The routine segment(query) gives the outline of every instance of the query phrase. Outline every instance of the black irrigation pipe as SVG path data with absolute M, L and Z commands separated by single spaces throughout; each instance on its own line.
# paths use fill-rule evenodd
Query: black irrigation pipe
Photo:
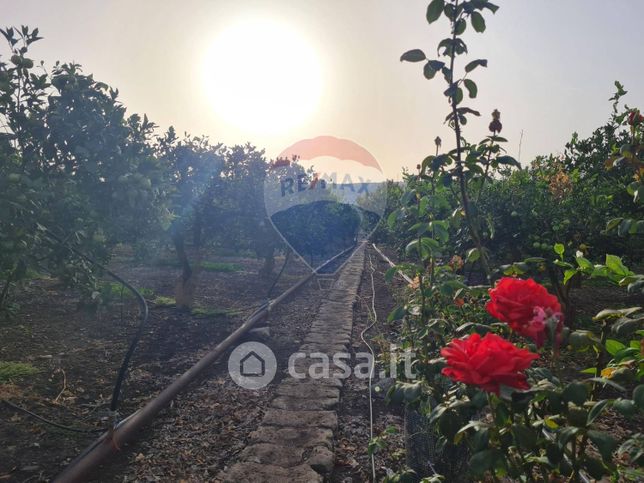
M 86 260 L 106 273 L 132 292 L 135 296 L 140 306 L 141 318 L 141 322 L 133 339 L 129 346 L 119 370 L 113 391 L 110 406 L 110 412 L 113 418 L 113 424 L 116 424 L 117 412 L 121 390 L 129 365 L 132 356 L 139 342 L 148 319 L 149 315 L 149 311 L 147 303 L 139 291 L 118 275 L 86 254 L 80 251 L 68 243 L 69 235 L 64 239 L 61 238 L 48 228 L 43 226 L 44 230 L 49 237 L 68 250 L 78 256 Z M 23 412 L 46 424 L 66 431 L 84 433 L 92 433 L 104 431 L 104 429 L 81 429 L 68 426 L 57 423 L 35 413 L 27 409 L 3 399 L 0 401 L 12 408 Z
M 270 300 L 270 297 L 273 290 L 277 284 L 287 265 L 291 255 L 292 251 L 288 248 L 284 261 L 280 270 L 277 276 L 273 282 L 267 293 L 266 299 Z
M 105 429 L 101 428 L 86 429 L 73 427 L 60 424 L 43 417 L 27 409 L 12 403 L 4 399 L 0 400 L 0 401 L 11 408 L 22 412 L 27 414 L 32 417 L 44 423 L 62 430 L 79 433 L 94 433 L 103 432 Z
M 110 411 L 116 424 L 116 416 L 122 385 L 126 376 L 130 361 L 139 342 L 149 317 L 149 309 L 146 301 L 140 292 L 124 279 L 106 267 L 89 256 L 70 245 L 64 240 L 59 237 L 49 229 L 45 228 L 47 234 L 57 242 L 69 250 L 76 255 L 88 261 L 113 278 L 133 293 L 140 305 L 141 321 L 125 355 L 119 370 L 116 382 L 114 387 L 110 404 Z
M 114 453 L 120 450 L 122 445 L 132 440 L 139 434 L 141 429 L 147 424 L 183 390 L 213 363 L 217 360 L 235 343 L 259 321 L 267 317 L 274 307 L 283 301 L 317 275 L 321 269 L 343 256 L 357 249 L 355 245 L 328 260 L 274 299 L 265 303 L 250 316 L 245 322 L 154 398 L 148 402 L 145 406 L 128 416 L 92 443 L 57 476 L 54 482 L 77 482 L 86 481 L 89 474 Z

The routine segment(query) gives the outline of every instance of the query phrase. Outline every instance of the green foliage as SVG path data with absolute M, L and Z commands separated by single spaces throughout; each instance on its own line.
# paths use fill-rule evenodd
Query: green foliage
M 49 273 L 70 284 L 83 285 L 90 290 L 94 284 L 89 263 L 75 256 L 51 236 L 52 232 L 68 244 L 102 262 L 108 261 L 111 249 L 119 242 L 133 242 L 157 230 L 160 222 L 166 215 L 163 204 L 163 173 L 150 145 L 154 125 L 146 117 L 126 116 L 125 108 L 119 103 L 117 91 L 83 73 L 77 64 L 56 64 L 50 72 L 34 68 L 34 62 L 27 57 L 29 46 L 39 39 L 37 31 L 22 27 L 19 31 L 11 28 L 0 31 L 8 42 L 12 56 L 9 64 L 0 60 L 0 120 L 6 129 L 0 136 L 0 273 L 5 287 L 0 297 L 0 307 L 6 302 L 9 286 L 24 279 L 29 269 Z
M 152 304 L 158 307 L 173 307 L 177 304 L 176 303 L 175 299 L 171 297 L 161 296 L 157 296 L 152 300 Z
M 156 126 L 145 116 L 127 115 L 125 107 L 119 102 L 118 91 L 84 73 L 78 64 L 57 63 L 49 72 L 42 64 L 38 69 L 28 57 L 30 45 L 39 39 L 38 29 L 0 29 L 9 46 L 9 59 L 0 58 L 0 122 L 5 127 L 0 137 L 0 309 L 10 303 L 10 288 L 26 279 L 29 272 L 46 273 L 82 289 L 85 299 L 95 300 L 104 289 L 95 280 L 96 266 L 71 252 L 69 246 L 104 264 L 109 261 L 114 247 L 118 244 L 161 246 L 169 231 L 186 281 L 193 274 L 189 256 L 208 244 L 244 250 L 252 249 L 270 261 L 280 242 L 271 225 L 265 221 L 262 188 L 268 165 L 262 152 L 250 145 L 228 147 L 210 144 L 207 139 L 188 135 L 180 140 L 172 127 L 162 136 L 156 135 Z M 229 270 L 233 267 L 205 265 L 206 270 Z
M 486 1 L 431 0 L 425 16 L 430 25 L 445 17 L 451 26 L 451 36 L 440 41 L 436 61 L 418 48 L 407 52 L 400 60 L 423 64 L 423 76 L 433 80 L 440 71 L 447 85 L 444 93 L 451 108 L 446 120 L 455 133 L 455 148 L 442 154 L 440 138 L 436 140 L 436 153 L 425 158 L 415 174 L 407 174 L 399 203 L 387 216 L 387 226 L 404 262 L 397 267 L 413 279 L 403 300 L 389 315 L 389 323 L 400 322 L 401 347 L 414 351 L 415 380 L 406 380 L 402 373 L 388 395 L 389 401 L 412 406 L 424 416 L 440 452 L 433 460 L 447 459 L 450 448 L 461 448 L 468 459 L 468 477 L 480 481 L 505 480 L 526 481 L 564 479 L 578 482 L 582 473 L 593 478 L 627 479 L 639 473 L 632 466 L 622 466 L 626 454 L 637 465 L 644 453 L 641 434 L 631 434 L 622 442 L 602 429 L 607 409 L 631 419 L 641 411 L 644 392 L 640 384 L 642 375 L 641 340 L 644 333 L 639 307 L 600 311 L 591 330 L 558 329 L 555 322 L 548 325 L 552 347 L 544 364 L 526 371 L 530 389 L 520 391 L 502 387 L 499 394 L 485 393 L 474 384 L 462 384 L 441 374 L 446 363 L 440 352 L 452 339 L 475 332 L 508 335 L 508 325 L 493 321 L 485 309 L 488 286 L 474 286 L 462 272 L 479 265 L 491 284 L 499 275 L 546 277 L 561 303 L 566 323 L 574 323 L 571 290 L 585 281 L 602 280 L 637 294 L 644 286 L 644 278 L 627 267 L 642 260 L 639 230 L 643 147 L 641 142 L 644 120 L 636 109 L 618 110 L 621 97 L 627 93 L 618 82 L 611 121 L 583 141 L 575 134 L 562 157 L 540 156 L 525 170 L 502 150 L 500 114 L 495 110 L 490 128 L 492 134 L 477 144 L 467 143 L 462 134 L 463 126 L 479 113 L 463 105 L 466 95 L 474 99 L 480 92 L 470 73 L 488 65 L 484 59 L 470 61 L 460 73 L 457 61 L 469 51 L 462 37 L 470 29 L 479 33 L 487 29 L 486 10 L 495 12 L 498 7 Z M 559 358 L 563 351 L 579 351 L 595 357 L 594 364 L 577 377 L 561 376 Z M 587 449 L 592 444 L 599 454 L 593 457 Z M 518 343 L 536 350 L 529 340 Z
M 26 378 L 39 372 L 37 368 L 28 363 L 0 361 L 0 384 L 10 382 L 14 382 L 21 379 Z

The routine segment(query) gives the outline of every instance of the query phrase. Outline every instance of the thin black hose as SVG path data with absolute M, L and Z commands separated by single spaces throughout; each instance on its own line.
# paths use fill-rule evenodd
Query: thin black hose
M 50 420 L 33 412 L 22 407 L 14 404 L 2 398 L 0 401 L 15 410 L 21 411 L 42 422 L 51 426 L 67 431 L 79 433 L 93 433 L 104 432 L 104 428 L 85 429 L 68 426 L 63 425 Z
M 278 274 L 273 283 L 269 289 L 267 293 L 266 299 L 270 299 L 271 294 L 273 290 L 277 284 L 281 276 L 282 275 L 289 260 L 292 252 L 291 250 L 288 250 L 281 268 Z
M 129 283 L 106 267 L 89 256 L 70 245 L 64 240 L 59 237 L 49 229 L 45 227 L 46 233 L 57 242 L 78 256 L 88 261 L 106 273 L 124 286 L 134 294 L 140 306 L 141 318 L 141 322 L 133 339 L 129 346 L 119 370 L 112 396 L 110 406 L 110 410 L 113 414 L 117 410 L 122 386 L 132 356 L 139 342 L 149 317 L 149 309 L 147 303 L 141 293 Z

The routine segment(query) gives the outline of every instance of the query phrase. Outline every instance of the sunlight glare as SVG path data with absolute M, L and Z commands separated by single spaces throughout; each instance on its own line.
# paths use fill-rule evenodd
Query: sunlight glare
M 216 114 L 228 123 L 247 133 L 272 133 L 285 130 L 301 124 L 315 111 L 320 99 L 322 87 L 322 77 L 320 65 L 316 53 L 300 34 L 284 25 L 268 20 L 246 20 L 227 28 L 217 36 L 207 54 L 204 64 L 204 80 L 205 88 Z

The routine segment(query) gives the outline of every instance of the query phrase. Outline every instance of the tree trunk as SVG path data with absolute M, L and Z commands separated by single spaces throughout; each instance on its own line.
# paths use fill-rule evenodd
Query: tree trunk
M 272 275 L 275 265 L 274 252 L 275 250 L 273 246 L 264 250 L 263 256 L 264 260 L 264 264 L 260 270 L 259 275 L 264 278 L 268 278 Z
M 194 294 L 200 269 L 200 257 L 198 247 L 194 268 L 191 265 L 185 249 L 184 238 L 179 229 L 174 229 L 172 237 L 178 259 L 181 265 L 182 273 L 175 286 L 175 299 L 176 307 L 183 310 L 191 310 L 194 303 Z

